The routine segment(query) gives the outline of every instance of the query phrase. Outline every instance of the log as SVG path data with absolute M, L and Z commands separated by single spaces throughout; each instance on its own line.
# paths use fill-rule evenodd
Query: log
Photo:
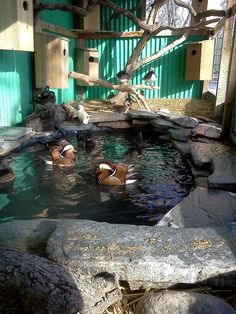
M 24 313 L 35 313 L 39 314 L 43 313 L 60 314 L 69 313 L 92 314 L 101 314 L 109 306 L 122 298 L 118 283 L 114 275 L 105 274 L 97 275 L 96 277 L 79 273 L 78 269 L 74 270 L 68 268 L 64 265 L 63 267 L 45 258 L 34 255 L 18 250 L 5 247 L 0 247 L 0 298 L 7 293 L 9 300 L 15 299 L 20 304 L 21 308 Z

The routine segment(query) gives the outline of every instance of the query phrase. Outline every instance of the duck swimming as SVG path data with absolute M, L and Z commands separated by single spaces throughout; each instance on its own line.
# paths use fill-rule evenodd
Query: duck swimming
M 0 160 L 0 188 L 5 186 L 6 185 L 13 182 L 15 179 L 15 175 L 10 165 L 11 165 L 12 159 L 10 158 L 7 158 Z
M 84 149 L 85 147 L 86 152 L 90 152 L 95 148 L 96 144 L 96 143 L 93 138 L 92 140 L 92 135 L 89 133 L 88 133 L 84 135 L 79 133 L 81 132 L 77 131 L 76 133 L 76 137 L 78 141 L 78 142 L 82 142 L 83 144 Z
M 130 180 L 129 178 L 135 174 L 131 172 L 134 170 L 134 166 L 121 163 L 114 164 L 109 162 L 105 162 L 99 164 L 96 170 L 96 174 L 97 182 L 100 184 L 117 186 L 118 185 L 123 185 L 130 184 L 136 181 L 137 180 Z
M 50 160 L 43 158 L 47 165 L 54 165 L 62 167 L 69 166 L 73 166 L 76 164 L 77 160 L 75 154 L 75 152 L 77 152 L 74 148 L 69 142 L 64 139 L 63 139 L 58 142 L 50 146 L 50 153 L 51 155 Z

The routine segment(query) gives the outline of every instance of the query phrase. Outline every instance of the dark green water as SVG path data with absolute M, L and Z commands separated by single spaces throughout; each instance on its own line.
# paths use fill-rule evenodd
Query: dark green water
M 94 150 L 89 153 L 85 151 L 83 146 L 74 138 L 70 140 L 77 150 L 78 163 L 73 169 L 63 169 L 47 166 L 39 156 L 48 156 L 48 148 L 44 145 L 33 147 L 12 157 L 14 161 L 12 167 L 16 175 L 16 179 L 13 186 L 0 190 L 0 222 L 16 219 L 31 219 L 40 217 L 51 218 L 63 218 L 88 219 L 113 223 L 153 225 L 170 209 L 178 203 L 188 194 L 191 187 L 191 173 L 185 166 L 178 152 L 168 144 L 164 144 L 152 139 L 144 139 L 140 149 L 136 135 L 129 136 L 121 134 L 110 134 L 106 135 L 93 135 L 96 145 Z M 132 164 L 136 166 L 136 174 L 137 182 L 123 187 L 110 187 L 97 184 L 95 178 L 95 166 L 102 160 Z

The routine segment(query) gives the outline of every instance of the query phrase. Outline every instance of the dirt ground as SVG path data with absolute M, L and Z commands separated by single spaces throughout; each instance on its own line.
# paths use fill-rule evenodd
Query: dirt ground
M 214 104 L 208 100 L 200 99 L 167 99 L 161 98 L 163 99 L 152 99 L 146 100 L 149 106 L 152 111 L 159 110 L 163 108 L 167 109 L 171 112 L 195 117 L 197 116 L 201 116 L 213 119 L 214 115 Z M 108 101 L 95 100 L 86 101 L 86 111 L 90 114 L 96 112 L 113 112 L 113 108 L 110 102 Z M 134 103 L 130 109 L 139 109 L 138 104 Z

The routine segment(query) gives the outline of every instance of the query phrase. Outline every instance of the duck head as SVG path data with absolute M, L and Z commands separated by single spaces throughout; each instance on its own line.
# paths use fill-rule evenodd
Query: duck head
M 75 154 L 73 153 L 78 152 L 74 149 L 73 145 L 69 144 L 67 145 L 65 145 L 62 150 L 61 149 L 60 155 L 67 159 L 74 160 L 75 160 Z

